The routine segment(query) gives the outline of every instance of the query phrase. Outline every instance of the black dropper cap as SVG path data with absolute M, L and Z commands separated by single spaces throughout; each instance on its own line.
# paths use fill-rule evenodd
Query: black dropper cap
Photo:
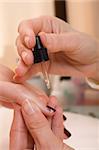
M 39 63 L 43 61 L 48 61 L 49 59 L 48 55 L 47 50 L 43 45 L 41 41 L 40 36 L 36 36 L 36 44 L 33 51 L 34 59 L 34 63 Z

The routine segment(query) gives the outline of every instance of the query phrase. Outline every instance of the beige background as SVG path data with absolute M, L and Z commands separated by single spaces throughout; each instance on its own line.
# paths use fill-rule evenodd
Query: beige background
M 78 30 L 83 31 L 81 32 L 85 32 L 91 35 L 97 37 L 95 38 L 99 38 L 99 0 L 67 0 L 67 12 L 68 14 L 69 22 L 72 26 Z
M 15 41 L 17 34 L 17 30 L 19 22 L 25 19 L 27 19 L 35 17 L 42 15 L 54 15 L 54 9 L 53 0 L 38 0 L 26 1 L 23 0 L 20 2 L 14 0 L 13 2 L 9 1 L 10 2 L 0 2 L 0 37 L 0 63 L 2 63 L 12 68 L 14 68 L 16 64 L 16 57 L 17 59 L 16 52 Z

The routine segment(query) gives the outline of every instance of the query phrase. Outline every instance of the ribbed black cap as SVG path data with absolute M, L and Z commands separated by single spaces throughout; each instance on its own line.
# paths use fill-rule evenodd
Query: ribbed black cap
M 34 59 L 34 63 L 40 63 L 40 62 L 49 60 L 49 59 L 48 55 L 47 50 L 43 45 L 39 36 L 36 36 L 36 44 L 33 51 Z

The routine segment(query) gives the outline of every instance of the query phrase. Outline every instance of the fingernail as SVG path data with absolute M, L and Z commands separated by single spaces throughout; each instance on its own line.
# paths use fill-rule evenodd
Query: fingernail
M 67 139 L 68 138 L 66 134 L 64 132 L 64 139 Z
M 64 132 L 65 134 L 68 138 L 71 137 L 71 133 L 66 129 L 64 127 Z
M 56 110 L 50 106 L 47 105 L 48 110 L 51 112 L 55 112 Z
M 22 106 L 24 111 L 27 115 L 31 115 L 34 111 L 34 110 L 31 104 L 28 99 L 26 99 Z
M 63 120 L 65 121 L 67 119 L 65 115 L 63 113 Z

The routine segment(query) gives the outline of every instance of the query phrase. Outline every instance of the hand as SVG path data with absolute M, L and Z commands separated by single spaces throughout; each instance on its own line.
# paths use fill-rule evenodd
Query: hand
M 99 79 L 99 44 L 97 40 L 88 35 L 75 30 L 68 24 L 65 22 L 55 17 L 47 17 L 45 16 L 37 18 L 21 22 L 18 29 L 19 33 L 19 35 L 16 42 L 18 52 L 21 58 L 16 69 L 16 74 L 13 79 L 17 82 L 21 82 L 29 78 L 38 72 L 41 72 L 41 68 L 39 64 L 33 64 L 33 55 L 31 49 L 34 47 L 35 43 L 35 35 L 39 34 L 40 37 L 43 44 L 48 50 L 50 61 L 47 62 L 48 68 L 48 72 L 52 74 L 56 74 L 72 76 L 81 76 L 83 75 L 88 77 L 97 78 Z
M 3 105 L 7 107 L 13 108 L 13 105 L 11 104 L 15 103 L 21 106 L 22 104 L 27 98 L 31 101 L 35 102 L 40 108 L 45 115 L 52 115 L 53 113 L 50 109 L 46 107 L 49 100 L 49 99 L 46 94 L 42 91 L 38 89 L 35 87 L 31 86 L 31 85 L 26 83 L 22 84 L 17 84 L 13 83 L 12 79 L 14 74 L 10 69 L 4 66 L 0 65 L 0 101 L 2 104 Z
M 56 110 L 53 117 L 47 118 L 44 116 L 38 106 L 34 103 L 31 104 L 28 100 L 23 103 L 22 108 L 15 112 L 13 124 L 11 129 L 10 140 L 10 150 L 34 150 L 34 143 L 35 145 L 36 150 L 73 150 L 73 149 L 63 143 L 64 134 L 63 125 L 63 120 L 62 111 L 60 107 L 58 105 L 55 97 L 50 97 L 49 104 L 50 106 L 55 108 Z M 26 125 L 27 125 L 28 130 L 26 129 Z M 24 124 L 24 121 L 25 119 L 25 122 Z M 20 140 L 23 139 L 23 141 Z M 22 114 L 21 112 L 22 110 Z M 49 124 L 50 122 L 50 126 Z M 29 132 L 27 131 L 29 130 Z M 30 134 L 28 133 L 30 132 Z M 31 136 L 29 135 L 31 134 Z M 23 114 L 23 117 L 22 116 Z

